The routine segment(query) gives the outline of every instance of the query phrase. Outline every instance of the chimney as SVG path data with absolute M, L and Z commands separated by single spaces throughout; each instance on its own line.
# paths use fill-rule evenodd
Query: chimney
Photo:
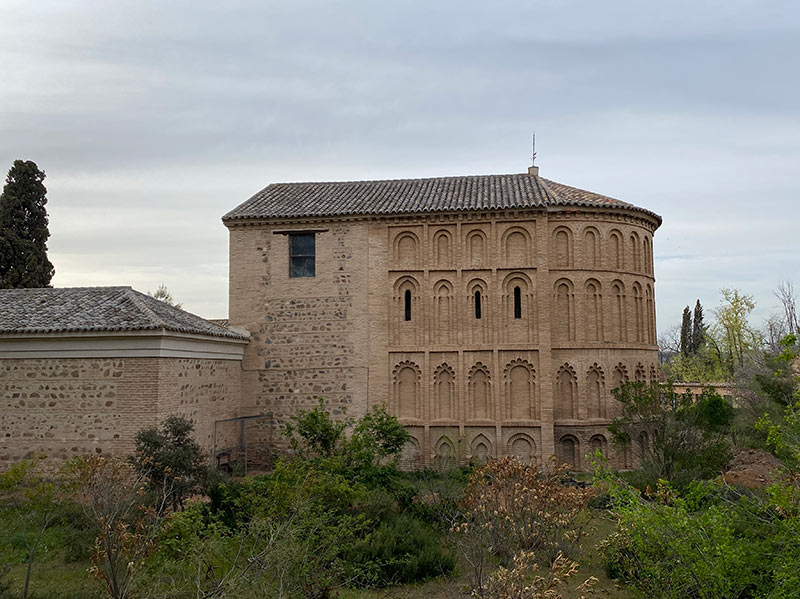
M 539 167 L 537 166 L 532 166 L 528 167 L 528 175 L 531 176 L 538 176 L 539 174 Z

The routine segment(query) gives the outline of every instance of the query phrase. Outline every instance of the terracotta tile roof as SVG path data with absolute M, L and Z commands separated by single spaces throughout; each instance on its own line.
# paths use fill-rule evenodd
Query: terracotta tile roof
M 662 222 L 659 216 L 649 211 L 619 200 L 527 174 L 509 174 L 505 175 L 491 175 L 368 181 L 291 183 L 271 184 L 222 217 L 224 222 L 245 219 L 356 215 L 383 215 L 527 208 L 544 208 L 552 206 L 606 206 L 626 208 L 643 212 Z
M 198 316 L 172 306 L 126 286 L 114 287 L 4 289 L 0 289 L 0 334 L 76 332 L 164 330 L 185 333 L 239 339 L 247 339 L 246 335 L 210 322 Z

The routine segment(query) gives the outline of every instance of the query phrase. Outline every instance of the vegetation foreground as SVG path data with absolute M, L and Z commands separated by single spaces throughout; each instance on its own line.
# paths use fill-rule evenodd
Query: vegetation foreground
M 629 383 L 614 391 L 624 410 L 610 428 L 616 443 L 629 443 L 647 429 L 652 440 L 642 448 L 642 468 L 636 472 L 613 473 L 598 452 L 591 481 L 578 481 L 554 461 L 540 468 L 508 458 L 449 472 L 400 472 L 394 463 L 409 436 L 395 419 L 378 406 L 357 422 L 334 422 L 323 405 L 298 415 L 286 431 L 295 451 L 268 474 L 233 480 L 207 468 L 188 421 L 172 416 L 159 428 L 139 432 L 136 453 L 124 462 L 98 455 L 69 461 L 60 472 L 44 471 L 38 461 L 22 461 L 0 477 L 0 598 L 178 598 L 272 597 L 283 598 L 472 597 L 482 599 L 578 598 L 592 596 L 672 598 L 797 598 L 800 585 L 800 404 L 797 339 L 789 334 L 753 382 L 773 404 L 759 416 L 735 408 L 709 388 L 698 399 L 675 394 L 669 385 Z M 735 488 L 720 475 L 736 446 L 769 448 L 784 466 L 763 489 Z

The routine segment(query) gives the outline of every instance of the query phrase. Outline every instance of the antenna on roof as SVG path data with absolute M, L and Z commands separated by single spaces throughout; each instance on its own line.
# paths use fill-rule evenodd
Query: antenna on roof
M 535 133 L 535 129 L 532 135 L 532 158 L 531 165 L 528 169 L 528 176 L 538 176 L 539 172 L 539 167 L 535 165 L 536 154 L 535 147 L 535 140 L 536 138 Z

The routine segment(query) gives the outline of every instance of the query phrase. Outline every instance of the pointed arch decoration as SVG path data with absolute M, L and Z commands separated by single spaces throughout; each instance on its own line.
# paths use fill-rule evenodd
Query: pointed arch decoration
M 434 464 L 437 469 L 441 471 L 446 471 L 452 469 L 458 462 L 458 455 L 453 441 L 446 435 L 442 435 L 433 445 L 434 451 Z
M 586 378 L 588 413 L 588 418 L 606 418 L 606 401 L 605 378 L 602 368 L 595 362 L 589 369 L 587 373 Z
M 577 377 L 574 368 L 566 363 L 559 368 L 556 376 L 555 387 L 554 418 L 557 420 L 570 419 L 574 419 L 578 417 L 577 402 Z
M 641 362 L 636 365 L 634 377 L 635 382 L 646 383 L 647 381 L 646 373 L 644 365 Z
M 479 464 L 484 464 L 490 460 L 493 456 L 492 442 L 482 433 L 480 433 L 474 437 L 470 444 L 470 451 L 472 459 Z

